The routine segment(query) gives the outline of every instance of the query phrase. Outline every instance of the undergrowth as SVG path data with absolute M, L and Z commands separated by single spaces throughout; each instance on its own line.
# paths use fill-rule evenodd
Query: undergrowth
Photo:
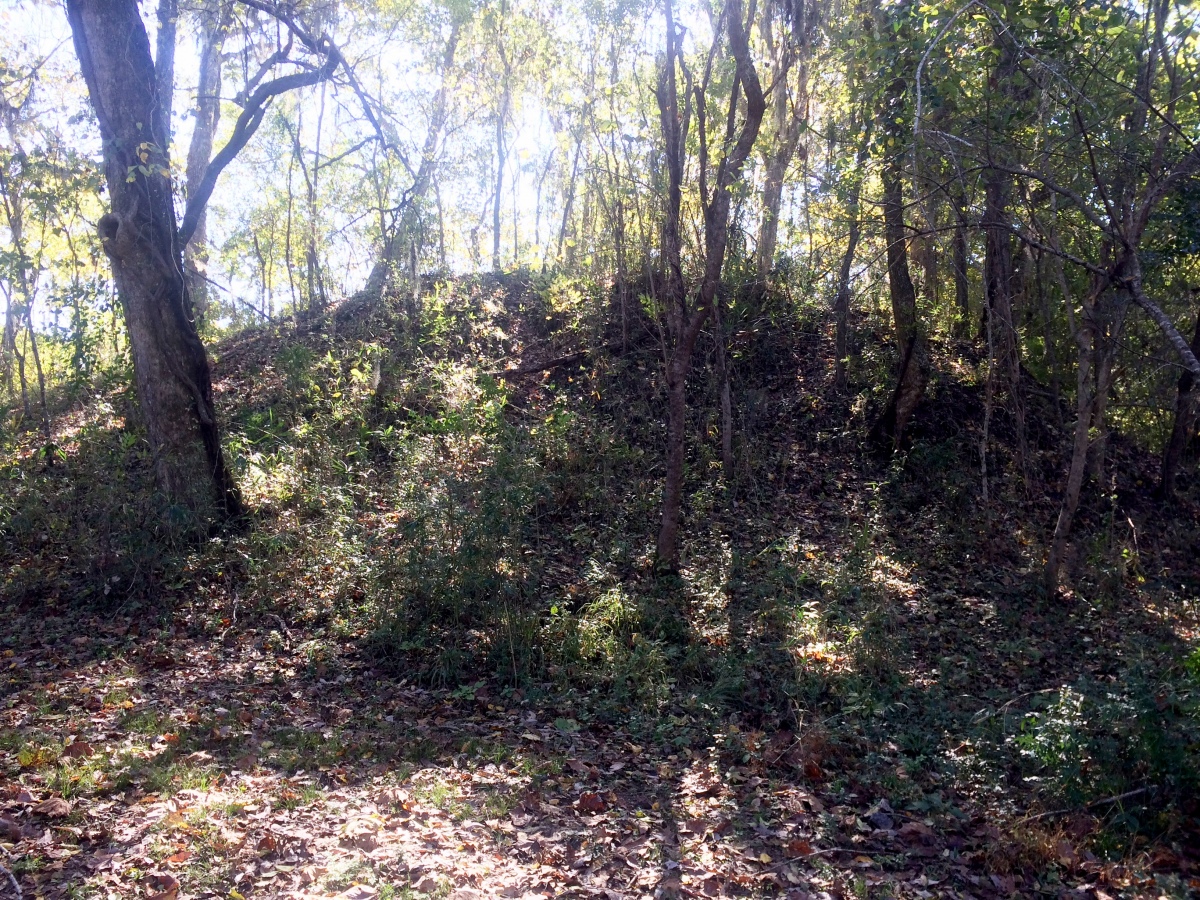
M 821 737 L 809 763 L 848 783 L 869 782 L 912 809 L 969 802 L 1012 816 L 1027 807 L 1087 809 L 1120 830 L 1158 834 L 1192 814 L 1200 784 L 1200 664 L 1195 647 L 1196 587 L 1146 556 L 1156 527 L 1177 546 L 1197 537 L 1195 521 L 1161 519 L 1141 501 L 1092 514 L 1103 551 L 1080 561 L 1071 605 L 1046 599 L 1035 588 L 1049 506 L 1024 498 L 1007 448 L 995 447 L 989 505 L 982 504 L 978 454 L 980 385 L 944 374 L 933 387 L 910 447 L 885 459 L 860 452 L 865 425 L 888 377 L 888 354 L 865 337 L 849 398 L 828 391 L 824 323 L 777 295 L 733 295 L 730 315 L 740 428 L 736 479 L 725 483 L 716 447 L 716 387 L 700 364 L 692 381 L 687 564 L 676 582 L 655 576 L 652 557 L 665 413 L 653 323 L 637 314 L 625 349 L 510 378 L 504 367 L 614 340 L 608 297 L 594 283 L 522 275 L 440 282 L 427 291 L 417 322 L 387 303 L 348 325 L 249 333 L 218 348 L 216 370 L 230 456 L 255 517 L 243 531 L 207 534 L 154 499 L 144 442 L 114 396 L 79 413 L 57 460 L 28 455 L 19 435 L 6 435 L 0 515 L 4 603 L 25 608 L 68 604 L 160 612 L 174 603 L 204 601 L 202 627 L 217 636 L 246 620 L 280 621 L 270 641 L 302 633 L 313 678 L 350 645 L 385 676 L 431 687 L 473 691 L 480 683 L 556 703 L 582 722 L 621 722 L 636 733 L 682 746 L 710 744 L 732 721 L 751 734 L 785 730 Z M 300 766 L 303 748 L 287 745 L 289 766 Z M 1130 479 L 1151 462 L 1131 454 Z M 947 357 L 943 374 L 966 365 Z

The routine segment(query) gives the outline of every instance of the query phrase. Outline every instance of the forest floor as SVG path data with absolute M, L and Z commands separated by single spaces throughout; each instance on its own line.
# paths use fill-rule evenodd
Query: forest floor
M 655 574 L 652 559 L 662 428 L 656 347 L 636 326 L 627 347 L 538 371 L 510 372 L 615 341 L 584 285 L 482 277 L 439 286 L 426 295 L 419 328 L 393 308 L 250 332 L 216 346 L 215 378 L 231 454 L 255 515 L 243 529 L 202 536 L 147 489 L 147 450 L 122 418 L 129 397 L 118 387 L 62 402 L 52 454 L 28 432 L 4 433 L 0 526 L 0 852 L 0 897 L 382 897 L 1186 897 L 1200 892 L 1200 487 L 1192 483 L 1170 510 L 1150 500 L 1154 457 L 1114 438 L 1109 489 L 1082 512 L 1069 590 L 1051 599 L 1036 587 L 1062 466 L 1060 425 L 1033 434 L 1033 491 L 1020 486 L 999 414 L 986 502 L 978 466 L 983 395 L 967 348 L 938 347 L 938 372 L 903 453 L 865 451 L 866 422 L 886 389 L 886 343 L 862 322 L 852 394 L 831 391 L 828 336 L 817 325 L 782 325 L 765 300 L 734 308 L 740 462 L 732 485 L 724 484 L 713 446 L 713 385 L 696 377 L 684 569 L 676 579 Z

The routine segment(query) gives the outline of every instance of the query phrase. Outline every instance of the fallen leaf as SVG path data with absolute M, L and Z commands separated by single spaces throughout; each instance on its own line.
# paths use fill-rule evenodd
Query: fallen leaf
M 580 795 L 577 805 L 578 811 L 594 814 L 606 811 L 608 807 L 606 802 L 600 794 L 592 792 L 586 792 Z
M 72 805 L 63 798 L 49 798 L 33 807 L 33 812 L 48 818 L 62 818 L 68 816 L 72 810 Z
M 22 827 L 15 822 L 5 817 L 0 816 L 0 836 L 8 840 L 15 842 L 22 840 L 24 836 Z
M 61 755 L 66 758 L 70 758 L 74 759 L 86 757 L 93 755 L 95 751 L 91 745 L 83 741 L 74 741 L 65 748 Z
M 147 895 L 146 900 L 176 900 L 180 891 L 180 883 L 171 875 L 164 873 L 153 873 L 147 879 L 148 888 L 155 893 Z
M 797 856 L 806 857 L 812 854 L 813 850 L 809 842 L 803 839 L 793 839 L 786 845 L 785 849 L 790 856 Z

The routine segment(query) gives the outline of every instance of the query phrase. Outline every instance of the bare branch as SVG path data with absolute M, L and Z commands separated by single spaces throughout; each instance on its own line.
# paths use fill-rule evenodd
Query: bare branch
M 260 86 L 247 101 L 246 105 L 235 124 L 233 133 L 226 145 L 217 153 L 209 164 L 195 194 L 189 197 L 184 217 L 179 229 L 179 242 L 181 247 L 186 246 L 194 233 L 200 217 L 210 198 L 221 173 L 248 142 L 260 126 L 270 102 L 274 97 L 291 90 L 316 84 L 330 77 L 337 64 L 337 58 L 330 54 L 321 68 L 282 76 Z

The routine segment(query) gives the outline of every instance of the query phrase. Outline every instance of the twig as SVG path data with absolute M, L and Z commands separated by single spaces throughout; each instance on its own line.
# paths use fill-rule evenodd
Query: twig
M 1155 786 L 1150 785 L 1114 796 L 1094 801 L 1084 805 L 1080 806 L 1049 811 L 1025 818 L 1021 822 L 1031 822 L 1046 818 L 1050 818 L 1078 811 L 1089 810 L 1097 807 L 1121 802 L 1151 791 Z
M 21 888 L 13 873 L 1 863 L 0 865 L 0 873 L 3 873 L 11 884 L 18 900 L 23 900 L 23 893 Z M 0 849 L 11 863 L 13 860 L 13 856 L 7 849 L 0 845 Z
M 280 616 L 276 614 L 268 614 L 268 618 L 274 619 L 279 625 L 288 643 L 289 650 L 294 640 L 292 634 Z
M 233 593 L 233 599 L 230 623 L 222 632 L 220 636 L 219 641 L 223 643 L 226 636 L 236 625 L 237 621 L 237 611 L 239 599 L 236 589 Z
M 1007 713 L 1007 710 L 1015 703 L 1023 699 L 1030 697 L 1060 691 L 1059 687 L 1053 687 L 1025 693 L 1012 698 L 997 709 L 993 711 L 982 710 L 974 715 L 972 719 L 972 724 L 978 724 L 1001 713 Z
M 796 862 L 836 853 L 861 854 L 866 853 L 866 848 L 858 848 L 830 847 L 821 849 L 812 850 L 805 854 L 797 854 L 792 857 L 781 860 L 766 867 L 766 871 L 778 871 Z

